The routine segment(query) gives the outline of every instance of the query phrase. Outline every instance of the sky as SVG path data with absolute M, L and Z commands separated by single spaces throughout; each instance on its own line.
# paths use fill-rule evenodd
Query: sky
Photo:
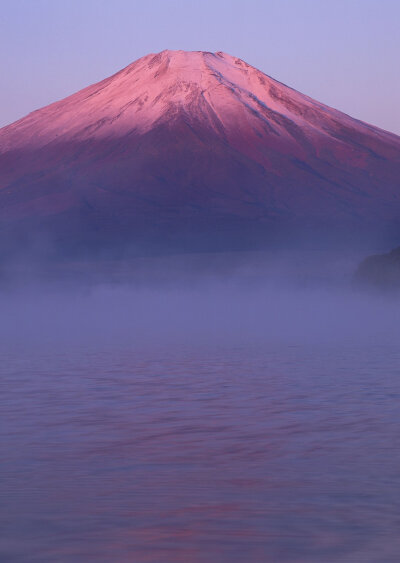
M 223 51 L 241 58 L 269 75 L 314 98 L 358 118 L 400 135 L 400 64 L 400 0 L 101 0 L 0 0 L 0 74 L 2 81 L 0 92 L 0 127 L 10 123 L 32 111 L 68 95 L 117 71 L 145 54 L 168 49 Z

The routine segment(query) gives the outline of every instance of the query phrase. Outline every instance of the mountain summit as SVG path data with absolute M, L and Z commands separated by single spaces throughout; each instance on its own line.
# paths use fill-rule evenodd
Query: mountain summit
M 2 248 L 46 239 L 53 245 L 69 252 L 126 246 L 142 251 L 209 250 L 263 247 L 277 240 L 293 241 L 304 236 L 334 240 L 336 236 L 380 237 L 391 231 L 396 237 L 400 211 L 400 137 L 357 120 L 307 97 L 264 74 L 240 59 L 223 53 L 168 51 L 145 56 L 112 76 L 73 95 L 39 110 L 0 130 L 0 212 Z

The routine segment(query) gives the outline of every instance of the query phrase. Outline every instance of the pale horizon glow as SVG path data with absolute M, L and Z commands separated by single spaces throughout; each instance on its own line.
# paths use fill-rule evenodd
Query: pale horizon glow
M 400 113 L 397 107 L 400 96 L 400 74 L 397 69 L 400 49 L 400 4 L 395 0 L 328 0 L 322 3 L 317 0 L 217 0 L 204 0 L 200 3 L 190 0 L 155 0 L 145 3 L 129 0 L 71 0 L 67 3 L 48 0 L 3 0 L 0 40 L 3 54 L 0 65 L 3 82 L 0 92 L 0 127 L 4 126 L 31 112 L 107 77 L 144 55 L 166 49 L 221 51 L 237 56 L 274 78 L 322 102 L 357 118 L 400 135 Z

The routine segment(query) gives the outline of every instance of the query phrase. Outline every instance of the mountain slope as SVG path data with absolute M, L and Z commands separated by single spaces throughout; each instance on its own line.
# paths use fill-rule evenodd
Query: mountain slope
M 354 119 L 307 97 L 274 80 L 241 60 L 223 53 L 164 51 L 143 57 L 111 77 L 36 112 L 0 130 L 0 217 L 4 246 L 13 241 L 23 245 L 35 237 L 71 251 L 127 245 L 137 248 L 204 250 L 261 246 L 276 239 L 295 240 L 302 235 L 334 239 L 339 236 L 380 237 L 391 227 L 395 237 L 400 210 L 400 138 Z

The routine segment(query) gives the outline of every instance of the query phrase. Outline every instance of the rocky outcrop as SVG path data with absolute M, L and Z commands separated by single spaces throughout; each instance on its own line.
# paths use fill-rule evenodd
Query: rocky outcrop
M 390 252 L 385 254 L 372 255 L 363 260 L 357 269 L 355 277 L 357 284 L 372 288 L 387 290 L 400 290 L 400 246 Z

